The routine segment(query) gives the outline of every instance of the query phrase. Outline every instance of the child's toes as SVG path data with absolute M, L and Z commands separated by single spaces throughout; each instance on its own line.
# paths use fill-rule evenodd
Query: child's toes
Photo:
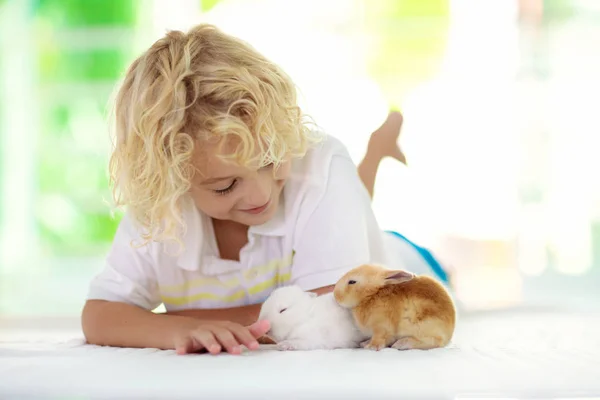
M 397 160 L 406 165 L 407 165 L 407 161 L 405 156 L 403 152 L 400 147 L 400 146 L 396 145 L 391 151 L 389 155 L 391 157 Z
M 375 131 L 372 134 L 369 141 L 368 150 L 373 154 L 379 157 L 391 157 L 405 164 L 406 164 L 406 159 L 398 143 L 398 140 L 403 122 L 403 117 L 401 113 L 393 110 L 388 116 L 384 123 Z

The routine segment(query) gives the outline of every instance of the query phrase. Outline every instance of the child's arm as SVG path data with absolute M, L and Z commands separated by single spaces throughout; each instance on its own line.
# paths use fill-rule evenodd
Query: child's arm
M 244 325 L 248 325 L 256 322 L 260 311 L 261 304 L 257 304 L 242 307 L 215 309 L 191 309 L 179 311 L 166 312 L 167 315 L 178 316 L 183 316 L 203 320 L 209 320 L 230 321 Z
M 191 317 L 193 318 L 205 320 L 223 320 L 230 321 L 244 325 L 249 325 L 255 322 L 259 315 L 261 304 L 256 304 L 248 306 L 232 308 L 214 309 L 192 309 L 172 312 L 168 312 L 167 315 Z M 311 291 L 320 295 L 321 294 L 327 293 L 333 290 L 333 286 L 327 286 Z
M 254 324 L 248 327 L 228 321 L 209 321 L 183 316 L 157 314 L 130 304 L 99 300 L 88 300 L 82 314 L 82 327 L 87 341 L 91 344 L 124 347 L 172 349 L 176 349 L 178 353 L 182 354 L 205 349 L 213 353 L 217 353 L 224 349 L 233 354 L 241 353 L 240 343 L 252 350 L 258 347 L 257 339 L 265 334 L 269 328 L 268 323 L 263 322 Z
M 256 339 L 264 335 L 268 328 L 268 323 L 257 323 L 249 326 L 227 321 L 200 320 L 184 316 L 157 314 L 152 312 L 161 302 L 156 272 L 154 266 L 157 262 L 152 258 L 153 250 L 150 246 L 135 247 L 130 244 L 139 238 L 138 230 L 129 216 L 125 215 L 118 228 L 105 267 L 92 281 L 88 294 L 88 299 L 82 314 L 83 331 L 88 342 L 92 344 L 126 347 L 148 347 L 166 349 L 176 349 L 182 353 L 204 349 L 214 352 L 219 352 L 223 349 L 233 353 L 240 353 L 240 343 L 249 348 L 257 348 Z

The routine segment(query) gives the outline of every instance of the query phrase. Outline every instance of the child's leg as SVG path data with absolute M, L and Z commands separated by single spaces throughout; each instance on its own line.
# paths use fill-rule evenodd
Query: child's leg
M 406 159 L 398 143 L 398 140 L 403 121 L 402 113 L 393 110 L 388 116 L 385 122 L 375 131 L 371 135 L 365 156 L 358 166 L 358 173 L 372 199 L 375 185 L 376 176 L 380 162 L 386 157 L 391 157 L 405 164 L 406 164 Z

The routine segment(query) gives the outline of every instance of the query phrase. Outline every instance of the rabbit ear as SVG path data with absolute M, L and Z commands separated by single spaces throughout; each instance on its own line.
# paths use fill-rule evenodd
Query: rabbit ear
M 393 270 L 395 271 L 391 271 L 387 272 L 385 280 L 386 284 L 396 284 L 406 282 L 411 280 L 416 276 L 410 272 L 402 270 Z

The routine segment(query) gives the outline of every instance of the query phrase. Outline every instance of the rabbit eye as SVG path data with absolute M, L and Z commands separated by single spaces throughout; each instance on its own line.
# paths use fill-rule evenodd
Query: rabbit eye
M 348 283 L 350 285 L 354 284 L 357 282 L 354 280 L 349 280 Z
M 286 311 L 287 309 L 288 308 L 284 308 L 280 310 L 279 313 L 282 313 Z

